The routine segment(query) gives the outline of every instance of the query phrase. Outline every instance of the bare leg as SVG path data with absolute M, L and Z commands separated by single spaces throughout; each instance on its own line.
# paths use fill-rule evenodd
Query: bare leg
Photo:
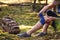
M 45 23 L 47 24 L 44 24 L 42 32 L 45 33 L 47 33 L 47 29 L 49 26 L 49 24 Z
M 42 32 L 39 33 L 35 36 L 43 36 L 47 34 L 47 29 L 49 25 L 46 23 L 45 23 L 43 27 L 43 28 Z
M 39 22 L 41 21 L 38 21 L 34 26 L 34 27 L 25 33 L 21 34 L 18 34 L 19 37 L 31 37 L 31 34 L 40 29 L 40 27 L 41 29 L 43 25 Z
M 34 24 L 34 26 L 31 30 L 27 31 L 27 35 L 28 33 L 29 35 L 33 33 L 41 28 L 43 27 L 41 26 L 43 26 L 40 22 L 39 20 L 36 24 L 35 26 Z

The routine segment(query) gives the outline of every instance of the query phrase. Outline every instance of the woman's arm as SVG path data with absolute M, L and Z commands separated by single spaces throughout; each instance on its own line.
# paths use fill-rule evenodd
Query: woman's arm
M 44 6 L 40 12 L 38 13 L 43 13 L 47 10 L 50 9 L 56 5 L 56 3 L 55 5 L 56 1 L 53 1 L 51 4 Z
M 56 20 L 60 20 L 60 18 L 56 17 L 51 17 Z

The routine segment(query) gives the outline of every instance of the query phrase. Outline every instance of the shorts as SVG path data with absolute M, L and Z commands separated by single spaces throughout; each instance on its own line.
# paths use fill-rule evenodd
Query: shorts
M 41 13 L 39 14 L 40 18 L 40 22 L 43 26 L 45 24 L 45 20 L 43 14 Z
M 41 19 L 40 17 L 40 21 L 43 26 L 45 24 L 45 20 L 43 16 Z

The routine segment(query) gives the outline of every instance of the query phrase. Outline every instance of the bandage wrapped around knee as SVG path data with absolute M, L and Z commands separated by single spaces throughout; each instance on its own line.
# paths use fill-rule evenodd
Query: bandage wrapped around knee
M 39 15 L 41 24 L 44 25 L 45 24 L 45 20 L 43 14 L 41 12 Z

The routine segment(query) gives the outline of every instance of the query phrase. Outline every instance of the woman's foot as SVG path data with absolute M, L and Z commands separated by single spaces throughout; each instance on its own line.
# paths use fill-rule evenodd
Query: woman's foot
M 44 36 L 48 34 L 46 33 L 44 33 L 42 32 L 36 35 L 37 36 Z
M 17 36 L 22 37 L 31 37 L 31 35 L 26 34 L 28 33 L 25 33 L 21 34 L 17 34 Z

